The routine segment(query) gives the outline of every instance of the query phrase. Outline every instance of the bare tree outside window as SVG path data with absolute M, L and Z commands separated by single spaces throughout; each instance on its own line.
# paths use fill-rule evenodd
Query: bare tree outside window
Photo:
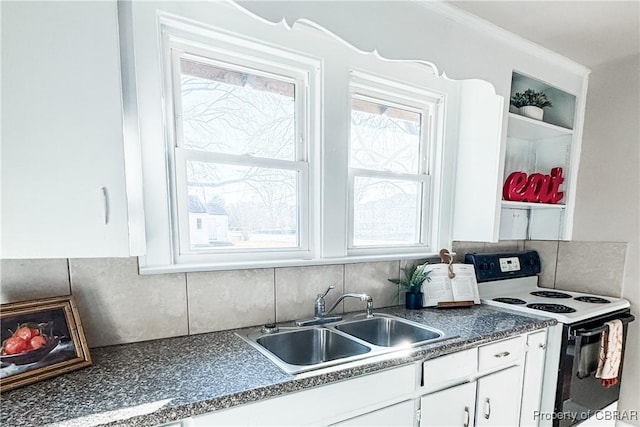
M 181 88 L 181 106 L 182 148 L 232 156 L 234 163 L 227 162 L 222 158 L 218 161 L 190 161 L 186 162 L 188 196 L 197 198 L 207 211 L 208 236 L 191 232 L 190 245 L 192 249 L 213 249 L 223 247 L 228 249 L 297 247 L 299 243 L 298 195 L 299 175 L 295 170 L 257 166 L 253 160 L 260 158 L 294 161 L 297 157 L 295 140 L 296 126 L 295 83 L 243 71 L 182 59 L 180 80 Z
M 353 246 L 377 246 L 420 243 L 420 218 L 422 202 L 422 183 L 409 180 L 404 180 L 390 177 L 395 173 L 419 174 L 422 114 L 373 101 L 354 97 L 352 101 L 351 119 L 350 166 L 355 172 L 353 192 Z M 381 171 L 387 174 L 388 178 L 376 174 L 372 177 L 368 171 Z

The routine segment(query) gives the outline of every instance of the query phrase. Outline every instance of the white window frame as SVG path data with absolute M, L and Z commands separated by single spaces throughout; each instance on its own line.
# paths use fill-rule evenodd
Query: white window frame
M 167 173 L 169 178 L 172 258 L 172 264 L 207 265 L 239 265 L 252 263 L 287 262 L 313 259 L 317 251 L 312 230 L 315 219 L 314 208 L 318 194 L 316 180 L 313 176 L 315 155 L 311 137 L 317 126 L 317 100 L 312 99 L 317 91 L 317 75 L 320 68 L 316 61 L 272 47 L 260 46 L 239 38 L 223 37 L 227 46 L 204 39 L 201 34 L 165 29 L 162 39 L 162 49 L 164 60 L 164 80 L 167 139 Z M 220 153 L 183 148 L 182 120 L 178 117 L 181 112 L 181 101 L 180 62 L 183 58 L 227 69 L 247 72 L 295 84 L 296 156 L 295 160 L 286 160 Z M 298 246 L 289 248 L 272 248 L 192 250 L 189 241 L 188 200 L 186 165 L 189 160 L 226 165 L 251 166 L 295 171 L 298 175 L 297 197 L 298 205 Z
M 132 24 L 124 38 L 129 49 L 122 66 L 130 80 L 125 82 L 134 94 L 125 105 L 125 116 L 130 124 L 136 120 L 140 130 L 140 160 L 144 194 L 144 212 L 130 212 L 132 217 L 144 216 L 147 253 L 139 259 L 141 274 L 283 267 L 406 259 L 420 259 L 437 254 L 438 248 L 450 246 L 457 137 L 459 83 L 439 75 L 432 66 L 420 62 L 386 60 L 376 55 L 360 52 L 311 24 L 298 22 L 294 28 L 259 22 L 225 3 L 165 3 L 161 8 L 141 1 L 130 6 L 123 22 Z M 299 200 L 307 202 L 304 215 L 308 215 L 306 250 L 284 251 L 259 250 L 255 252 L 212 254 L 180 254 L 180 242 L 175 237 L 179 230 L 177 180 L 184 172 L 176 170 L 176 165 L 183 164 L 193 152 L 175 148 L 176 134 L 172 105 L 174 85 L 169 73 L 174 65 L 169 42 L 199 49 L 215 61 L 224 61 L 225 55 L 241 61 L 249 60 L 273 66 L 272 74 L 282 75 L 278 68 L 300 71 L 307 76 L 308 127 L 305 134 L 308 188 Z M 348 146 L 351 106 L 350 85 L 359 82 L 387 94 L 399 96 L 398 105 L 405 106 L 405 99 L 436 102 L 431 131 L 435 132 L 428 148 L 429 193 L 422 201 L 431 203 L 424 210 L 431 213 L 423 228 L 428 234 L 422 245 L 372 248 L 349 248 L 349 195 Z M 256 69 L 246 62 L 239 62 L 240 66 Z M 187 212 L 184 196 L 182 211 Z
M 352 69 L 350 83 L 349 110 L 348 177 L 348 219 L 347 256 L 362 256 L 394 253 L 400 254 L 432 251 L 436 244 L 433 228 L 438 219 L 439 204 L 434 196 L 432 175 L 434 174 L 437 146 L 442 143 L 442 125 L 444 96 L 440 94 Z M 387 105 L 422 114 L 418 169 L 417 173 L 406 173 L 358 168 L 352 167 L 351 150 L 351 103 L 354 98 Z M 419 242 L 412 244 L 397 243 L 393 244 L 369 246 L 354 246 L 354 189 L 356 177 L 391 179 L 421 183 L 421 202 L 418 215 Z

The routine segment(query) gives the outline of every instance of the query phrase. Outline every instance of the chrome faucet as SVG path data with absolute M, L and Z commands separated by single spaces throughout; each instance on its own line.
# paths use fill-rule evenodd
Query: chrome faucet
M 314 318 L 311 319 L 297 320 L 295 322 L 297 326 L 309 326 L 333 322 L 342 320 L 342 317 L 337 315 L 331 316 L 329 315 L 345 298 L 350 297 L 358 298 L 362 301 L 366 301 L 366 312 L 367 318 L 373 317 L 373 301 L 370 295 L 365 294 L 347 293 L 340 296 L 336 302 L 329 309 L 325 311 L 326 304 L 324 298 L 335 286 L 331 285 L 323 294 L 317 294 L 314 304 Z
M 346 298 L 349 297 L 357 298 L 366 303 L 366 317 L 368 318 L 373 317 L 373 302 L 372 297 L 366 294 L 351 293 L 347 293 L 338 298 L 338 299 L 329 310 L 327 310 L 325 314 L 329 313 L 336 308 L 338 304 Z

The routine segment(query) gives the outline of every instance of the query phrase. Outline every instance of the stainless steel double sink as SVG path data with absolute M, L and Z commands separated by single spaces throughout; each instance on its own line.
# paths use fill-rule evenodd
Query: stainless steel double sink
M 280 327 L 277 332 L 264 332 L 260 328 L 246 329 L 235 333 L 261 352 L 287 373 L 293 374 L 375 356 L 450 338 L 445 336 L 443 332 L 394 316 L 383 314 L 377 314 L 367 319 L 364 314 L 346 315 L 343 320 L 333 323 L 309 327 Z

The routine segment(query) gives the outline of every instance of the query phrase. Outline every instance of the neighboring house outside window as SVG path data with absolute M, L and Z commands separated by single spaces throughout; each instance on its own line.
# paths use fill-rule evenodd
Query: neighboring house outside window
M 208 245 L 208 236 L 206 230 L 203 230 L 202 226 L 203 222 L 207 217 L 207 213 L 203 205 L 197 196 L 189 196 L 189 226 L 192 244 L 197 245 Z

